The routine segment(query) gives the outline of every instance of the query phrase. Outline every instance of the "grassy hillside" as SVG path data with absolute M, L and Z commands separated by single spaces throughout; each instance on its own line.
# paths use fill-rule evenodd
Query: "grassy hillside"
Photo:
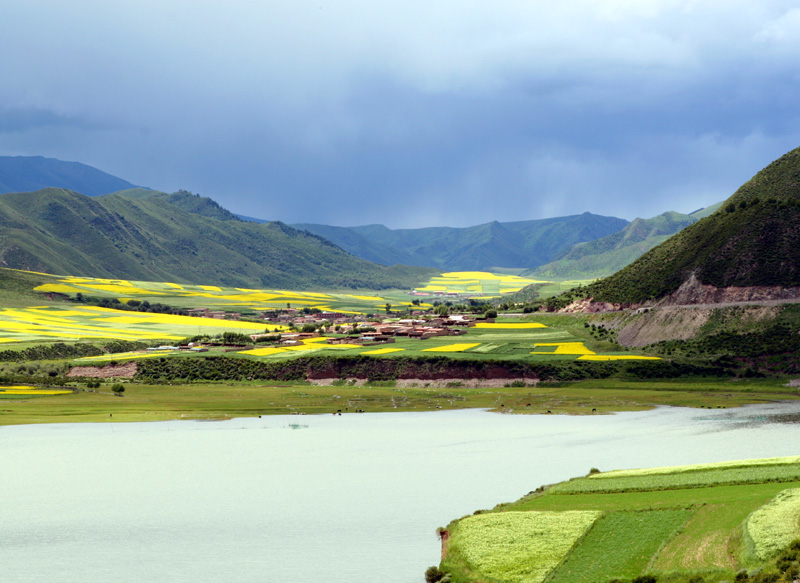
M 456 583 L 487 581 L 514 583 L 589 583 L 621 581 L 688 583 L 728 581 L 791 581 L 799 574 L 800 534 L 800 458 L 795 457 L 600 473 L 593 469 L 588 476 L 537 490 L 520 500 L 452 522 L 445 531 L 445 555 L 440 568 Z
M 800 149 L 796 149 L 767 166 L 743 186 L 714 213 L 691 225 L 619 272 L 587 288 L 587 294 L 598 300 L 614 302 L 640 302 L 664 296 L 674 291 L 693 274 L 700 283 L 718 287 L 739 286 L 800 286 L 800 256 L 797 252 L 800 240 Z
M 392 264 L 398 261 L 411 264 L 432 267 L 447 271 L 490 271 L 494 268 L 532 268 L 552 260 L 565 249 L 576 243 L 593 240 L 618 231 L 628 223 L 622 219 L 585 213 L 578 215 L 531 221 L 505 222 L 493 222 L 466 228 L 436 227 L 392 230 L 382 225 L 371 225 L 347 228 L 308 224 L 294 226 L 325 236 L 354 255 L 383 264 Z
M 41 191 L 0 195 L 0 223 L 4 236 L 0 244 L 0 260 L 5 266 L 39 272 L 156 281 L 199 282 L 237 287 L 304 289 L 314 286 L 332 289 L 352 287 L 379 289 L 394 287 L 411 287 L 430 278 L 430 270 L 400 266 L 389 268 L 372 264 L 352 256 L 321 237 L 298 231 L 280 223 L 257 224 L 205 217 L 182 209 L 160 196 L 137 199 L 122 194 L 93 198 L 62 189 L 46 189 Z
M 166 201 L 170 204 L 190 213 L 225 221 L 242 221 L 239 217 L 221 206 L 211 198 L 201 196 L 181 189 L 173 194 L 152 190 L 138 188 L 125 190 L 113 193 L 112 196 L 120 196 L 139 200 L 144 199 L 155 198 Z
M 76 162 L 69 162 L 38 156 L 0 156 L 0 193 L 17 192 L 28 192 L 50 187 L 66 188 L 92 196 L 105 194 L 124 189 L 135 188 L 133 184 L 87 165 Z
M 553 262 L 543 265 L 525 274 L 530 277 L 542 279 L 592 279 L 606 277 L 618 271 L 654 247 L 664 242 L 671 236 L 696 221 L 694 217 L 675 212 L 668 212 L 649 219 L 636 219 L 620 231 L 595 240 L 575 245 L 564 252 Z

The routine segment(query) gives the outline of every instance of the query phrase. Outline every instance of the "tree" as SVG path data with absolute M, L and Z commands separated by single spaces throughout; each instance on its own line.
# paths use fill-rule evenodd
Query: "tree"
M 390 313 L 392 309 L 392 305 L 390 303 L 386 303 L 385 306 L 385 310 L 386 314 L 388 314 Z
M 116 396 L 120 397 L 124 396 L 121 394 L 125 391 L 125 387 L 121 384 L 118 383 L 111 386 L 112 390 Z

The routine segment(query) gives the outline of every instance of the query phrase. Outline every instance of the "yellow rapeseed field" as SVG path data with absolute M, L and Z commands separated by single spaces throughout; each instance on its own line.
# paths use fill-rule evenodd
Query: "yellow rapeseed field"
M 534 348 L 545 347 L 556 347 L 555 351 L 551 352 L 532 352 L 532 354 L 538 354 L 575 355 L 595 355 L 595 352 L 592 351 L 585 347 L 584 342 L 561 342 L 559 343 L 538 343 L 534 344 Z

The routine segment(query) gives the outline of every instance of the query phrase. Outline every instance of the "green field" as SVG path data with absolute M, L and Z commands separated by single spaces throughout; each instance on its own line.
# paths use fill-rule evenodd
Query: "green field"
M 643 574 L 652 574 L 657 580 L 678 583 L 701 580 L 707 582 L 731 581 L 743 569 L 755 576 L 754 581 L 790 581 L 797 566 L 798 551 L 784 551 L 792 540 L 800 538 L 800 506 L 797 493 L 800 482 L 800 460 L 794 458 L 744 461 L 736 464 L 706 464 L 698 467 L 664 468 L 649 472 L 632 472 L 632 478 L 652 477 L 648 492 L 635 488 L 613 492 L 585 492 L 566 494 L 561 484 L 537 490 L 516 502 L 495 507 L 488 515 L 556 513 L 594 510 L 603 514 L 584 535 L 577 540 L 566 532 L 561 536 L 557 520 L 551 531 L 542 530 L 542 536 L 561 538 L 570 549 L 559 563 L 543 562 L 546 583 L 630 581 Z M 494 578 L 477 564 L 468 560 L 470 540 L 460 540 L 461 525 L 467 517 L 447 526 L 446 553 L 440 567 L 458 583 L 485 581 L 537 581 L 542 579 Z M 705 475 L 705 485 L 674 487 L 674 475 Z M 746 484 L 726 484 L 731 469 L 747 469 L 754 481 Z M 602 482 L 615 479 L 610 471 L 607 476 L 600 472 L 574 481 Z M 503 562 L 504 546 L 495 544 L 496 561 Z M 774 579 L 759 579 L 773 572 L 778 573 Z M 491 539 L 481 542 L 485 547 L 494 545 Z M 792 468 L 792 472 L 781 472 L 779 468 Z

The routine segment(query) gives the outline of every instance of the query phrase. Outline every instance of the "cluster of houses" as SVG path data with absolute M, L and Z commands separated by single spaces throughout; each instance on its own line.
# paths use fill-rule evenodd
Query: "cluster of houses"
M 337 326 L 336 332 L 340 334 L 349 334 L 350 336 L 334 337 L 326 339 L 328 344 L 372 344 L 393 343 L 397 337 L 401 337 L 421 340 L 441 336 L 457 336 L 467 334 L 466 328 L 475 326 L 475 318 L 464 315 L 456 315 L 448 317 L 427 320 L 419 319 L 404 319 L 389 323 L 374 322 L 350 323 Z M 290 341 L 301 342 L 315 336 L 319 336 L 318 332 L 304 334 L 281 334 L 281 342 Z M 358 336 L 351 335 L 358 332 Z M 363 333 L 358 331 L 364 329 Z

